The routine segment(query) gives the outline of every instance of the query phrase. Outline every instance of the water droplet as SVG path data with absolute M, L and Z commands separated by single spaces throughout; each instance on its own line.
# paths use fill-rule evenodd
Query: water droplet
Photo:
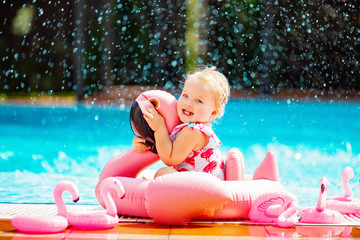
M 175 67 L 177 66 L 177 61 L 175 60 L 174 59 L 171 63 L 172 66 Z

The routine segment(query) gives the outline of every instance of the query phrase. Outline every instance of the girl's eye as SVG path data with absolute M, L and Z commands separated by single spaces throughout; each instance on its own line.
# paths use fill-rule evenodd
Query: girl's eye
M 181 95 L 186 98 L 189 96 L 186 94 Z
M 201 103 L 203 103 L 200 99 L 196 99 L 196 102 Z

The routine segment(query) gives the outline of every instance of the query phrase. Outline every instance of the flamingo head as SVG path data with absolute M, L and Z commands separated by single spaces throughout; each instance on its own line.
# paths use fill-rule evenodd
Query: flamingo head
M 326 188 L 325 184 L 321 184 L 321 186 L 320 190 L 322 194 L 324 193 Z
M 342 177 L 341 178 L 342 182 L 342 186 L 343 186 L 345 192 L 344 197 L 347 198 L 351 198 L 352 196 L 352 190 L 349 184 L 349 180 L 353 179 L 354 177 L 354 173 L 353 169 L 349 166 L 346 166 L 348 167 L 345 167 L 342 173 Z
M 111 189 L 115 190 L 115 191 L 119 198 L 123 198 L 125 194 L 125 191 L 123 186 L 119 179 L 118 179 L 114 177 L 109 177 L 104 180 L 103 181 L 101 187 L 101 191 L 103 196 Z
M 142 93 L 136 98 L 131 108 L 130 117 L 130 124 L 133 131 L 136 135 L 145 139 L 145 144 L 150 147 L 150 151 L 157 153 L 155 142 L 154 133 L 147 123 L 143 116 L 143 112 L 144 112 L 147 105 L 152 104 L 158 112 L 162 115 L 164 119 L 169 133 L 173 130 L 174 127 L 180 123 L 177 113 L 176 104 L 177 106 L 177 101 L 175 97 L 171 94 L 165 91 L 159 90 L 150 90 Z
M 320 212 L 324 211 L 326 207 L 326 198 L 328 187 L 328 181 L 326 177 L 324 176 L 320 181 L 320 191 L 318 200 L 316 208 L 317 211 Z
M 54 197 L 56 201 L 56 197 L 55 196 L 62 196 L 63 192 L 67 191 L 68 193 L 69 191 L 72 196 L 72 198 L 73 202 L 77 202 L 79 199 L 79 191 L 77 187 L 73 182 L 68 180 L 64 180 L 56 184 L 55 189 L 54 187 Z
M 345 167 L 342 173 L 342 178 L 347 179 L 345 180 L 349 179 L 353 179 L 354 177 L 354 173 L 353 169 L 349 166 Z
M 327 193 L 329 182 L 328 184 L 327 176 L 326 178 L 325 176 L 321 178 L 320 183 L 320 192 L 321 194 L 325 194 Z

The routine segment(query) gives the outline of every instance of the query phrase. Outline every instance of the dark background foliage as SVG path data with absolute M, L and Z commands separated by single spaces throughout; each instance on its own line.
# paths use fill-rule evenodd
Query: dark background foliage
M 189 27 L 189 5 L 186 1 L 168 0 L 158 0 L 140 1 L 135 0 L 61 1 L 24 0 L 12 1 L 5 0 L 1 2 L 0 15 L 0 53 L 1 57 L 0 80 L 0 92 L 8 94 L 27 92 L 51 93 L 56 92 L 76 92 L 79 99 L 101 89 L 106 85 L 138 85 L 177 86 L 188 71 L 198 64 L 215 65 L 228 77 L 232 87 L 258 88 L 266 94 L 273 88 L 323 89 L 339 89 L 360 91 L 360 1 L 310 0 L 295 1 L 287 0 L 268 1 L 254 0 L 228 0 L 224 1 L 210 0 L 197 0 L 201 10 L 200 20 L 195 23 L 199 29 L 199 49 L 195 60 L 188 57 L 189 53 L 187 46 L 193 43 L 185 38 Z M 13 26 L 20 9 L 27 9 L 34 12 L 30 30 L 22 34 L 16 33 Z

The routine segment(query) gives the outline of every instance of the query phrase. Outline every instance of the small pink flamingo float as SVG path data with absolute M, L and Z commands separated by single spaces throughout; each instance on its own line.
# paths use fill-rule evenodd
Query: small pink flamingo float
M 320 181 L 320 191 L 316 208 L 307 208 L 299 210 L 298 212 L 301 218 L 300 218 L 299 222 L 302 223 L 326 224 L 335 224 L 340 223 L 343 221 L 343 217 L 341 213 L 337 211 L 328 209 L 326 209 L 326 205 L 327 201 L 326 200 L 328 188 L 328 181 L 326 177 L 322 177 Z
M 69 224 L 75 227 L 82 229 L 107 229 L 115 227 L 117 225 L 118 221 L 117 209 L 114 201 L 111 196 L 112 196 L 111 191 L 115 191 L 116 195 L 120 198 L 124 197 L 125 191 L 121 183 L 118 179 L 113 177 L 110 177 L 105 179 L 102 183 L 100 191 L 101 196 L 105 204 L 106 211 L 102 210 L 85 212 L 70 211 L 68 214 L 68 218 Z
M 352 196 L 352 191 L 349 182 L 349 180 L 353 178 L 354 176 L 354 172 L 352 168 L 348 166 L 346 167 L 345 167 L 342 173 L 342 185 L 345 193 L 344 196 L 332 197 L 327 198 L 326 203 L 328 209 L 336 210 L 343 214 L 355 214 L 360 213 L 360 200 Z
M 53 192 L 54 196 L 55 203 L 58 211 L 58 215 L 48 215 L 26 214 L 18 214 L 11 220 L 11 224 L 20 232 L 33 233 L 56 233 L 64 231 L 68 226 L 66 206 L 64 201 L 62 197 L 63 192 L 67 191 L 71 193 L 73 201 L 76 202 L 79 200 L 79 192 L 75 184 L 70 181 L 65 180 L 58 183 L 55 187 Z

